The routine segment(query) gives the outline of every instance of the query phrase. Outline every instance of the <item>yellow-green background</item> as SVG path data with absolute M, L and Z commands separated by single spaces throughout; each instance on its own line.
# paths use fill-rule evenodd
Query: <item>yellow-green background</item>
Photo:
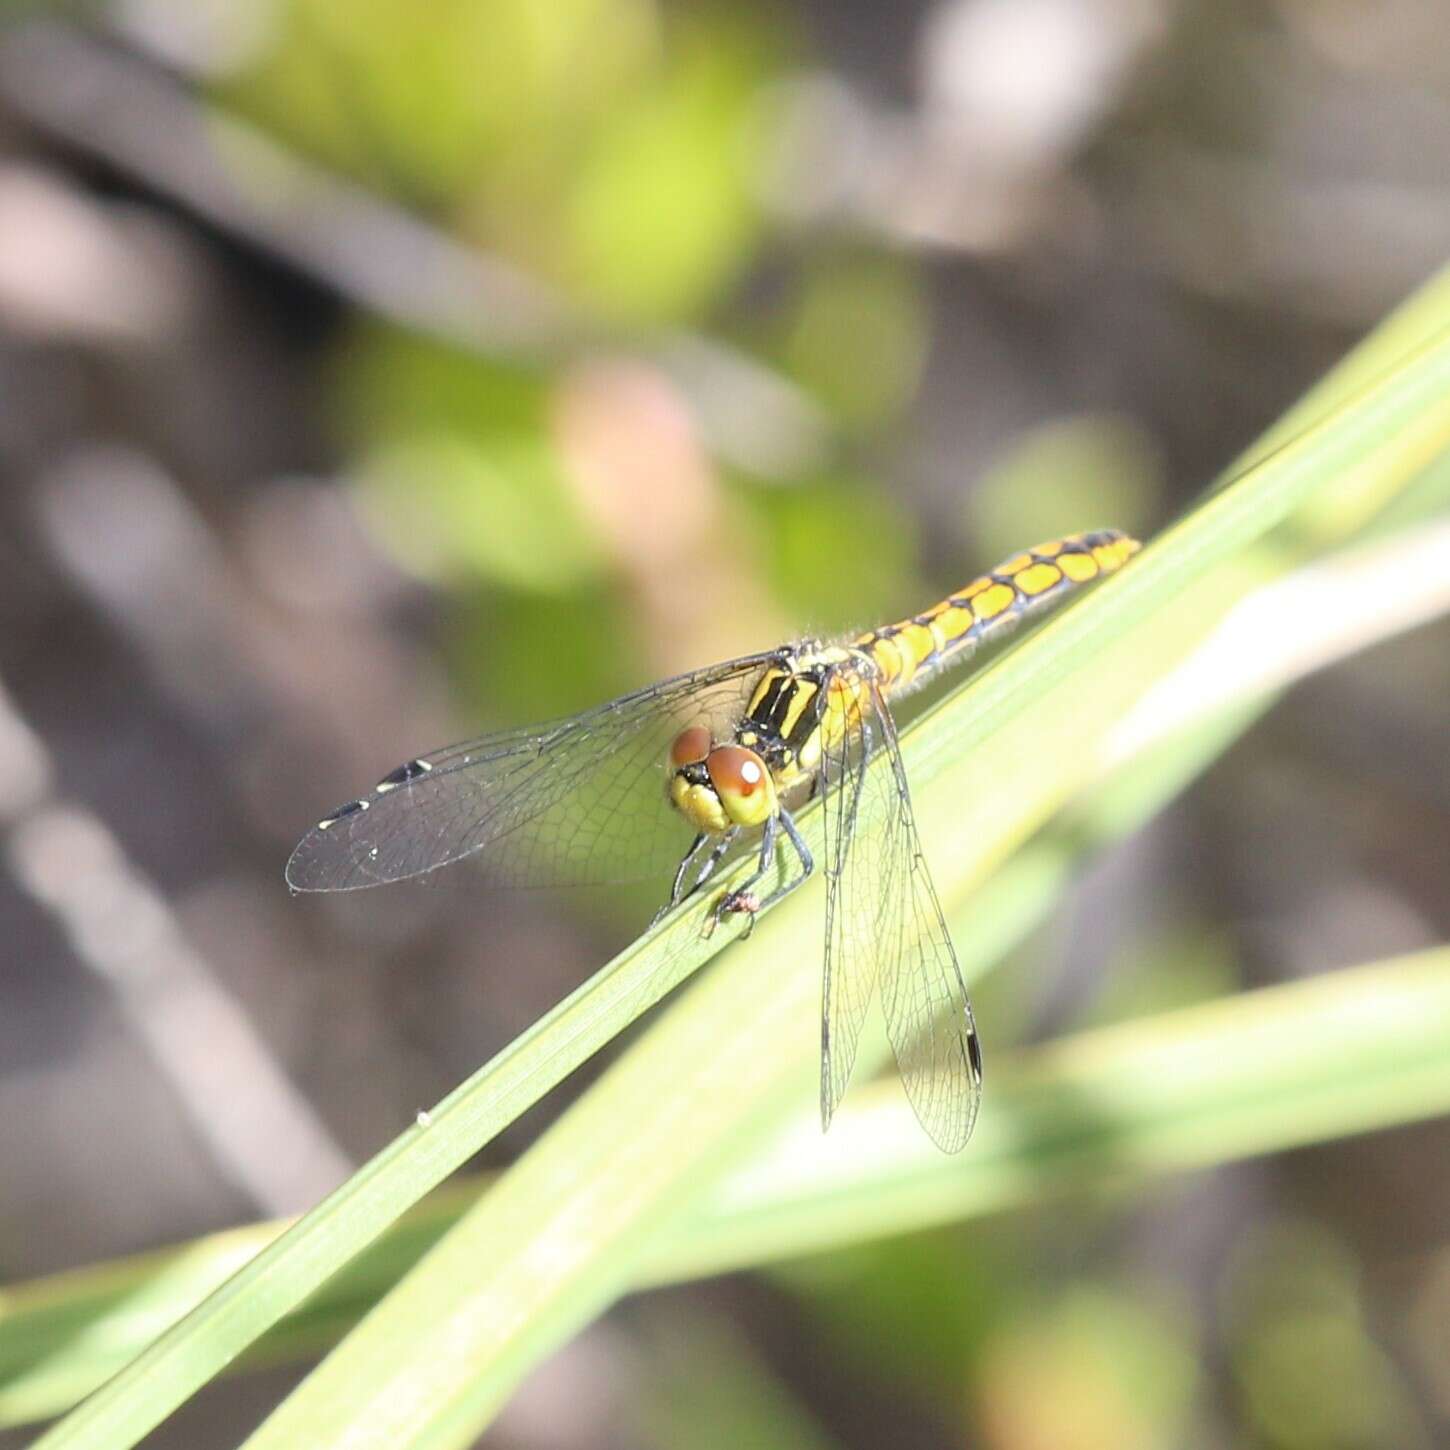
M 478 730 L 571 712 L 655 676 L 734 652 L 910 613 L 1021 545 L 1079 527 L 1159 531 L 1443 259 L 1450 230 L 1450 68 L 1432 0 L 1228 8 L 1206 3 L 701 6 L 632 0 L 153 2 L 16 9 L 0 45 L 0 682 L 52 760 L 57 791 L 103 820 L 339 1155 L 360 1164 L 637 934 L 661 887 L 561 900 L 479 897 L 466 880 L 331 901 L 287 899 L 280 866 L 305 825 L 406 756 Z M 487 1434 L 497 1446 L 989 1446 L 996 1450 L 1084 1450 L 1097 1446 L 1429 1447 L 1450 1440 L 1446 1125 L 1434 1121 L 1178 1176 L 1103 1182 L 961 1222 L 627 1299 L 535 1372 Z M 1442 943 L 1450 929 L 1450 638 L 1442 622 L 1396 640 L 1297 687 L 1161 815 L 1102 854 L 1066 842 L 1075 867 L 1052 912 L 975 993 L 990 1070 L 1014 1046 Z M 17 1282 L 314 1205 L 325 1169 L 281 1203 L 216 1152 L 216 1078 L 163 1072 L 127 1001 L 12 867 L 0 894 L 0 1279 Z M 144 1443 L 194 1447 L 237 1444 L 293 1383 L 291 1356 L 213 1387 Z M 480 1168 L 511 1164 L 578 1089 L 573 1081 L 489 1144 Z M 182 993 L 140 998 L 225 1068 L 226 1041 Z M 1280 543 L 1294 562 L 1357 534 L 1330 506 Z M 1406 515 L 1423 520 L 1445 496 L 1442 465 Z

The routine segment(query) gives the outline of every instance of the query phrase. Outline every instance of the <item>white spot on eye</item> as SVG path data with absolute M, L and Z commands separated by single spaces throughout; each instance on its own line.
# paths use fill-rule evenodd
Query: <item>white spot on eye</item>
M 426 1110 L 419 1110 L 416 1116 L 416 1120 L 417 1126 L 421 1129 L 426 1129 L 430 1127 L 432 1123 L 431 1114 Z
M 759 765 L 752 761 L 746 761 L 741 768 L 741 775 L 743 780 L 751 784 L 758 783 L 762 777 L 762 771 Z

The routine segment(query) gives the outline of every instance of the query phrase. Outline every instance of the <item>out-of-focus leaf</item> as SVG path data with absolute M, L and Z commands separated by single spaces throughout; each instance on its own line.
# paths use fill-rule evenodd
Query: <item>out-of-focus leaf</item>
M 1409 1450 L 1429 1450 L 1432 1440 L 1417 1411 L 1411 1387 L 1402 1381 L 1366 1322 L 1357 1283 L 1360 1271 L 1349 1251 L 1320 1223 L 1280 1221 L 1256 1228 L 1235 1246 L 1224 1294 L 1231 1367 L 1246 1414 L 1268 1444 L 1283 1450 L 1319 1450 L 1323 1447 L 1391 1445 Z
M 831 1450 L 836 1443 L 738 1333 L 731 1333 L 726 1320 L 678 1312 L 646 1337 L 651 1359 L 645 1392 L 636 1412 L 638 1428 L 646 1443 L 662 1450 L 798 1450 Z
M 586 593 L 545 594 L 489 591 L 485 598 L 460 606 L 450 638 L 449 658 L 467 706 L 467 717 L 478 721 L 481 728 L 545 720 L 586 707 L 619 692 L 623 684 L 632 684 L 637 662 L 629 653 L 629 623 L 626 612 L 608 590 L 594 589 Z M 508 682 L 509 720 L 496 719 L 501 680 Z
M 869 627 L 871 622 L 899 614 L 923 588 L 913 566 L 916 550 L 908 517 L 879 488 L 837 476 L 805 481 L 790 487 L 755 490 L 747 494 L 758 519 L 755 532 L 768 552 L 768 576 L 777 581 L 786 607 L 802 635 L 823 634 Z
M 990 552 L 1009 552 L 1027 539 L 1046 539 L 1110 520 L 1132 532 L 1156 514 L 1156 502 L 1162 490 L 1162 463 L 1150 439 L 1130 419 L 1108 415 L 1080 415 L 1057 419 L 1025 433 L 1008 454 L 992 462 L 968 500 L 970 532 Z
M 497 365 L 486 358 L 393 328 L 371 325 L 348 330 L 335 356 L 333 398 L 337 429 L 352 446 L 394 442 L 423 432 L 486 436 L 497 431 L 541 432 L 546 428 L 549 402 L 548 380 L 539 373 Z
M 250 66 L 223 87 L 228 104 L 330 165 L 451 217 L 462 235 L 563 286 L 595 313 L 625 321 L 655 321 L 694 312 L 707 303 L 745 262 L 759 224 L 752 175 L 764 136 L 754 123 L 758 94 L 772 71 L 770 13 L 685 10 L 665 25 L 651 0 L 566 0 L 541 6 L 526 0 L 447 0 L 429 7 L 427 25 L 406 0 L 363 0 L 343 8 L 318 0 L 286 0 L 270 42 Z
M 622 101 L 658 63 L 658 17 L 652 0 L 560 0 L 541 6 L 529 0 L 430 0 L 425 24 L 411 0 L 355 0 L 342 7 L 323 0 L 283 0 L 269 45 L 223 88 L 230 103 L 330 165 L 435 207 L 454 205 L 480 189 L 522 203 L 547 191 L 600 117 Z
M 1133 1302 L 1123 1293 L 1104 1286 L 1077 1286 L 1055 1300 L 1024 1307 L 1015 1323 L 1004 1327 L 985 1344 L 973 1389 L 990 1444 L 1052 1447 L 1056 1450 L 1094 1450 L 1107 1445 L 1133 1450 L 1183 1443 L 1198 1377 L 1195 1349 L 1187 1340 L 1185 1323 L 1166 1309 Z
M 756 32 L 721 12 L 681 20 L 672 48 L 672 62 L 657 83 L 616 108 L 600 127 L 566 201 L 558 243 L 564 279 L 600 312 L 625 319 L 652 320 L 691 314 L 708 301 L 743 265 L 759 222 L 751 185 L 756 95 L 767 74 Z
M 558 592 L 595 576 L 603 564 L 557 473 L 554 453 L 544 438 L 500 435 L 488 441 L 437 436 L 383 450 L 373 457 L 359 482 L 363 511 L 380 545 L 421 576 L 446 585 L 490 583 L 542 592 Z
M 786 370 L 829 408 L 842 423 L 857 427 L 878 426 L 896 415 L 914 395 L 925 359 L 928 325 L 919 283 L 906 262 L 893 258 L 864 255 L 838 258 L 809 270 L 788 316 L 780 359 Z

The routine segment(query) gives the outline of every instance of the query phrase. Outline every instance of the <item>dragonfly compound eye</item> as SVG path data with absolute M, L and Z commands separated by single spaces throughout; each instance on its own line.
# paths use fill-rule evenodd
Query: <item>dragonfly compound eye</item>
M 669 763 L 676 770 L 691 764 L 704 762 L 711 751 L 712 741 L 710 730 L 705 725 L 694 725 L 680 732 L 675 738 L 670 748 Z
M 753 751 L 740 746 L 725 746 L 710 751 L 706 764 L 709 779 L 732 823 L 745 826 L 761 825 L 778 810 L 773 782 L 764 761 Z

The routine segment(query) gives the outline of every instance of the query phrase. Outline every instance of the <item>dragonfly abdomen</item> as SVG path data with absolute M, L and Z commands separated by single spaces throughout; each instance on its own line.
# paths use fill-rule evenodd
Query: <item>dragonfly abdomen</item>
M 904 692 L 971 654 L 985 640 L 1010 631 L 1028 613 L 1079 586 L 1117 570 L 1140 546 L 1136 540 L 1116 529 L 1074 534 L 1017 554 L 917 616 L 868 632 L 855 640 L 852 647 L 869 653 L 882 672 L 882 684 L 888 694 Z

